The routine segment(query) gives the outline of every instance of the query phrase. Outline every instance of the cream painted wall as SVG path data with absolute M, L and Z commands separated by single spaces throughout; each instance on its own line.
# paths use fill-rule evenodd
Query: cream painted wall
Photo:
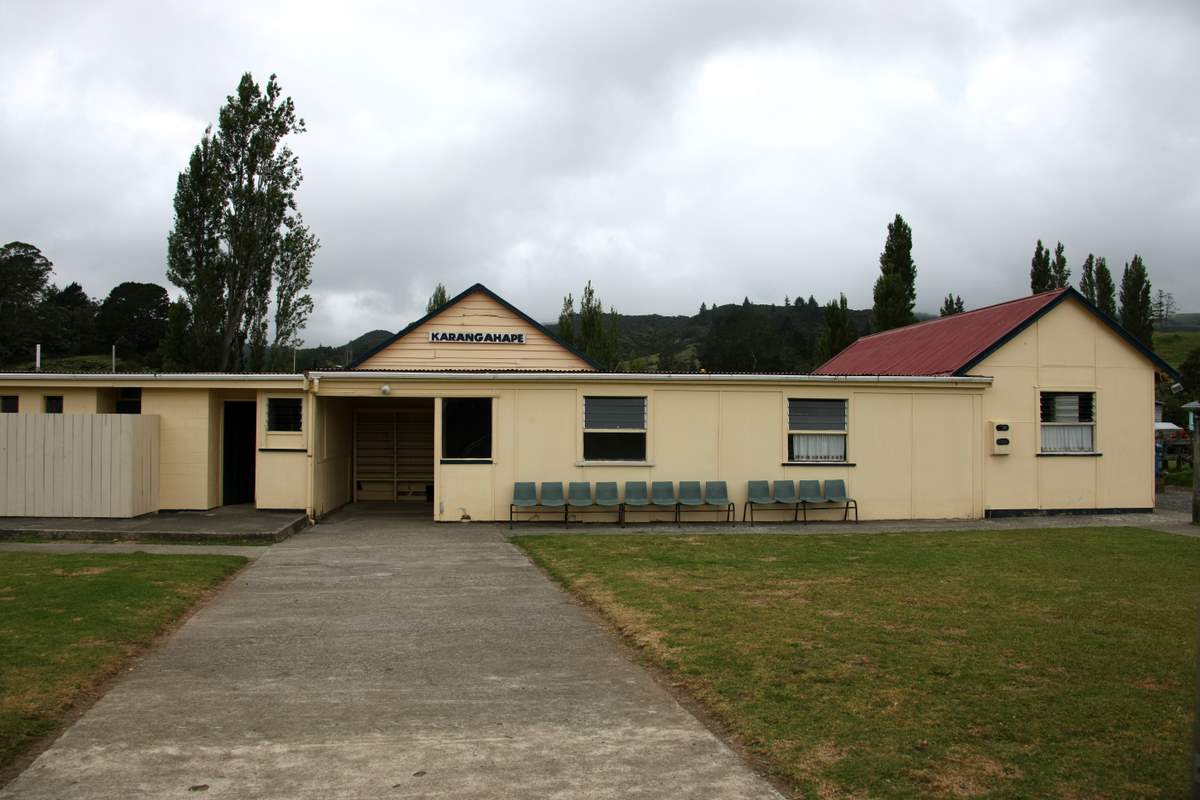
M 591 370 L 590 365 L 501 304 L 482 292 L 474 292 L 363 362 L 359 368 L 375 370 L 437 369 L 520 369 Z M 524 344 L 489 344 L 429 342 L 430 331 L 448 332 L 467 331 L 511 333 L 524 333 Z
M 843 479 L 861 507 L 862 519 L 907 518 L 915 516 L 970 517 L 983 514 L 979 468 L 981 394 L 985 385 L 859 384 L 744 385 L 619 383 L 585 384 L 566 376 L 559 383 L 392 381 L 392 396 L 493 396 L 493 464 L 436 464 L 434 518 L 453 522 L 465 513 L 475 520 L 506 519 L 514 481 L 588 481 L 725 480 L 740 515 L 749 479 Z M 595 393 L 648 396 L 648 462 L 635 464 L 585 464 L 581 460 L 582 396 Z M 791 397 L 842 398 L 849 400 L 849 460 L 852 465 L 786 466 L 786 401 Z M 375 384 L 325 377 L 320 388 L 322 402 L 328 398 L 378 395 Z M 759 519 L 781 518 L 791 512 L 761 512 Z M 841 511 L 825 510 L 814 517 L 840 517 Z
M 207 509 L 218 505 L 218 498 L 213 495 L 211 473 L 216 472 L 219 450 L 212 451 L 212 427 L 219 427 L 219 416 L 213 417 L 209 389 L 162 389 L 147 386 L 142 392 L 142 414 L 160 416 L 160 507 L 164 509 Z
M 308 505 L 309 434 L 313 427 L 311 396 L 299 392 L 277 391 L 259 391 L 257 400 L 258 422 L 255 497 L 256 507 L 260 509 L 306 509 Z M 300 432 L 267 432 L 267 415 L 268 399 L 275 398 L 304 398 Z
M 18 399 L 18 413 L 44 413 L 44 397 L 58 395 L 63 396 L 63 414 L 83 414 L 108 413 L 109 409 L 98 407 L 97 389 L 90 387 L 73 387 L 19 388 L 11 387 L 0 389 L 0 395 L 16 395 Z
M 993 385 L 983 396 L 983 445 L 984 505 L 988 510 L 1112 508 L 1154 508 L 1152 431 L 1155 372 L 1144 356 L 1072 299 L 1060 304 L 973 369 L 971 374 L 993 376 Z M 1040 418 L 1039 395 L 1041 391 L 1095 391 L 1097 456 L 1040 456 Z M 1011 454 L 991 455 L 991 419 L 1010 423 Z
M 315 404 L 314 421 L 314 512 L 317 517 L 322 516 L 350 501 L 352 497 L 351 488 L 351 461 L 353 450 L 353 424 L 352 401 L 347 398 L 328 398 L 318 397 Z

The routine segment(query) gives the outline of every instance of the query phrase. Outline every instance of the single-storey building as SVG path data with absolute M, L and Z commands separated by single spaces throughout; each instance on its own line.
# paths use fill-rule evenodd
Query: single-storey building
M 841 479 L 867 519 L 968 518 L 1023 512 L 1153 509 L 1153 426 L 1155 381 L 1175 371 L 1072 289 L 1053 291 L 862 338 L 811 374 L 608 373 L 489 289 L 476 284 L 343 369 L 291 374 L 0 374 L 0 496 L 0 515 L 113 516 L 254 502 L 259 509 L 304 509 L 314 520 L 352 501 L 396 503 L 443 521 L 508 519 L 514 481 L 725 481 L 740 508 L 751 480 Z

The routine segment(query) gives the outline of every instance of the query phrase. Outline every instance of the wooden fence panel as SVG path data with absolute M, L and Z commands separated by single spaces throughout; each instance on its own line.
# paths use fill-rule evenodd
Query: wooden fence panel
M 159 418 L 155 415 L 86 414 L 74 415 L 40 414 L 1 414 L 0 419 L 0 516 L 89 517 L 133 517 L 159 510 Z

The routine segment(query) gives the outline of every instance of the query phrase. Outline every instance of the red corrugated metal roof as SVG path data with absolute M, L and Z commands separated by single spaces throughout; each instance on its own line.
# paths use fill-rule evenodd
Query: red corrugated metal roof
M 1070 290 L 1058 289 L 943 318 L 935 319 L 861 338 L 815 370 L 816 375 L 854 375 L 927 376 L 952 375 Z

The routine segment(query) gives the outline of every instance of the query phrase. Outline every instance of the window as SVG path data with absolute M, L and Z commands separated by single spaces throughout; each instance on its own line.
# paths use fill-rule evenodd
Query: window
M 140 387 L 126 387 L 118 390 L 115 406 L 115 412 L 119 414 L 141 414 L 141 405 L 142 391 Z
M 44 398 L 44 411 L 48 414 L 63 414 L 63 396 L 56 396 L 46 395 Z
M 19 405 L 19 398 L 15 395 L 8 395 L 0 397 L 0 413 L 18 413 Z
M 302 398 L 268 398 L 267 405 L 267 431 L 272 432 L 300 432 L 302 428 Z
M 1095 434 L 1094 393 L 1062 392 L 1042 392 L 1040 396 L 1041 453 L 1094 453 Z
M 812 399 L 788 399 L 788 460 L 794 462 L 845 462 L 847 457 L 847 443 L 848 413 L 846 400 Z
M 586 396 L 584 400 L 583 456 L 585 461 L 646 461 L 646 397 L 596 397 Z
M 443 402 L 442 424 L 443 434 L 442 459 L 488 460 L 492 455 L 492 398 L 445 398 Z

